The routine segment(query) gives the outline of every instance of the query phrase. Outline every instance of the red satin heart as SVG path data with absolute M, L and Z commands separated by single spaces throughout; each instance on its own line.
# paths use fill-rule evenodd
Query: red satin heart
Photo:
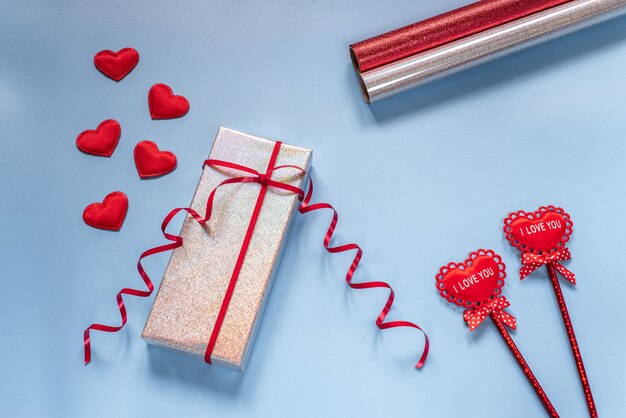
M 122 192 L 116 191 L 107 195 L 104 199 L 102 203 L 93 203 L 87 206 L 83 212 L 83 219 L 86 224 L 95 228 L 117 231 L 121 228 L 127 212 L 128 206 L 128 197 Z
M 118 82 L 131 72 L 138 63 L 139 59 L 139 53 L 133 48 L 124 48 L 116 52 L 109 50 L 104 50 L 97 53 L 94 57 L 94 64 L 98 70 L 108 77 Z
M 152 86 L 149 91 L 148 98 L 149 108 L 152 119 L 165 119 L 178 118 L 183 116 L 189 111 L 189 101 L 183 96 L 174 95 L 172 90 L 168 85 L 160 83 Z
M 572 232 L 572 223 L 569 216 L 563 209 L 553 206 L 542 207 L 537 211 L 528 213 L 523 211 L 513 212 L 504 220 L 504 229 L 507 239 L 516 247 L 523 251 L 527 251 L 550 252 L 563 247 L 568 240 Z
M 160 151 L 157 145 L 153 141 L 145 140 L 140 142 L 135 146 L 134 153 L 134 157 L 139 176 L 142 178 L 146 178 L 155 177 L 167 174 L 175 169 L 177 162 L 175 154 L 169 151 Z
M 462 263 L 451 263 L 441 268 L 437 278 L 437 286 L 441 295 L 449 301 L 461 306 L 471 307 L 487 301 L 493 296 L 500 294 L 506 277 L 505 266 L 500 256 L 491 250 L 479 250 L 470 254 L 469 258 Z
M 113 153 L 119 140 L 121 133 L 121 126 L 116 120 L 110 119 L 101 122 L 95 130 L 87 130 L 78 135 L 76 142 L 77 147 L 82 151 L 86 153 L 99 156 L 110 157 Z

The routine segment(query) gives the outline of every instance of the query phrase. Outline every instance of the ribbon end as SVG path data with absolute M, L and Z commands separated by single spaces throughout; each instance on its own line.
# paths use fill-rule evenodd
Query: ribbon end
M 429 342 L 428 337 L 425 333 L 425 344 L 424 349 L 422 355 L 420 359 L 415 366 L 415 370 L 420 370 L 424 365 L 428 356 L 429 352 Z
M 89 328 L 84 331 L 84 366 L 88 365 L 91 361 L 90 339 L 89 334 Z

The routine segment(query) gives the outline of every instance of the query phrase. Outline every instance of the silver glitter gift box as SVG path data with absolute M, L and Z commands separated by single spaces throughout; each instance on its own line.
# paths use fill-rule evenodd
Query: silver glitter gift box
M 142 335 L 148 342 L 182 351 L 200 357 L 204 356 L 229 284 L 261 187 L 258 183 L 238 183 L 221 187 L 215 196 L 211 220 L 203 227 L 187 214 L 179 235 L 183 237 L 183 245 L 173 251 Z M 289 226 L 299 202 L 295 194 L 268 187 L 230 302 L 211 355 L 211 363 L 244 370 L 249 357 L 287 237 Z M 208 158 L 230 162 L 252 168 L 261 173 L 265 172 L 276 142 L 220 127 Z M 249 174 L 219 167 L 205 166 L 190 207 L 203 216 L 209 193 L 224 180 Z M 275 165 L 294 165 L 307 170 L 312 156 L 312 150 L 282 144 Z M 303 177 L 294 169 L 283 169 L 273 172 L 272 179 L 302 188 Z

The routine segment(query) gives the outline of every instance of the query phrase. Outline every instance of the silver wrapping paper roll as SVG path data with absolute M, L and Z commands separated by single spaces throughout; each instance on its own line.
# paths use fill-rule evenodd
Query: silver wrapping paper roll
M 451 43 L 360 74 L 359 79 L 364 99 L 369 103 L 397 94 L 432 81 L 464 70 L 494 59 L 572 32 L 626 13 L 626 0 L 574 0 L 568 3 Z

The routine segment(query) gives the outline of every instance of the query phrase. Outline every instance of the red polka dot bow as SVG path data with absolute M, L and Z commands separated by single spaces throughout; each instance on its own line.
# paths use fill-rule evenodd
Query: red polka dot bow
M 515 330 L 516 328 L 516 318 L 503 310 L 511 305 L 505 297 L 499 297 L 491 301 L 479 308 L 469 309 L 464 312 L 464 319 L 468 324 L 471 331 L 475 330 L 491 313 L 495 320 L 499 320 L 507 326 Z
M 549 254 L 538 254 L 527 252 L 522 253 L 522 260 L 521 262 L 522 266 L 520 270 L 520 279 L 523 279 L 537 269 L 543 265 L 547 265 L 552 264 L 556 270 L 560 273 L 569 281 L 573 284 L 576 284 L 576 280 L 575 275 L 561 264 L 558 262 L 564 260 L 569 260 L 571 257 L 570 249 L 565 248 Z

